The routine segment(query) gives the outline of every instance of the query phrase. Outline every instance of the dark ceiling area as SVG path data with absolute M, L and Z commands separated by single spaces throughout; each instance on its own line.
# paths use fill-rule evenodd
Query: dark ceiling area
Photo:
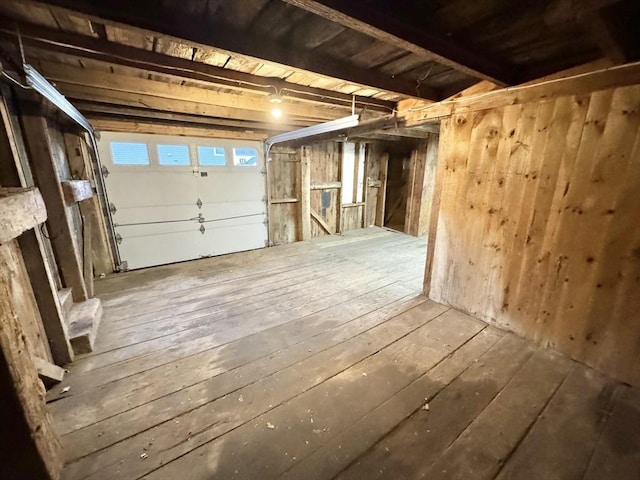
M 199 123 L 225 122 L 228 128 L 278 129 L 309 125 L 347 115 L 354 107 L 371 121 L 394 112 L 397 102 L 412 98 L 438 102 L 484 83 L 483 89 L 519 85 L 576 68 L 586 70 L 624 64 L 640 58 L 640 3 L 636 0 L 427 0 L 423 1 L 343 0 L 105 0 L 99 2 L 84 0 L 4 0 L 0 6 L 0 46 L 6 64 L 20 65 L 19 35 L 28 60 L 88 114 L 148 119 L 150 110 L 166 120 Z M 274 127 L 264 115 L 266 98 L 275 92 L 285 95 L 289 112 L 285 123 Z

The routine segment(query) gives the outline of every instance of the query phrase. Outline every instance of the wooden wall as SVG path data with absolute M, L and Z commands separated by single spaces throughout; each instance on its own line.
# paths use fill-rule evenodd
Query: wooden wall
M 299 202 L 300 150 L 275 146 L 271 150 L 267 168 L 269 208 L 269 237 L 271 245 L 279 245 L 294 242 L 301 239 L 299 231 L 299 217 L 298 206 Z
M 342 144 L 337 142 L 324 142 L 309 145 L 310 158 L 311 210 L 324 221 L 330 232 L 324 229 L 317 219 L 313 219 L 311 223 L 311 236 L 315 237 L 339 233 L 339 228 L 341 211 L 340 204 L 340 189 L 339 185 L 341 178 Z
M 430 241 L 425 289 L 431 298 L 507 328 L 633 384 L 640 385 L 640 85 L 545 101 L 454 115 L 443 122 L 435 201 L 429 235 Z
M 427 232 L 434 188 L 435 173 L 438 155 L 438 145 L 439 137 L 436 133 L 427 138 L 404 143 L 395 147 L 391 152 L 389 158 L 387 189 L 386 194 L 385 225 L 396 230 L 415 236 L 424 236 Z
M 269 230 L 271 245 L 278 245 L 304 240 L 302 216 L 310 216 L 309 238 L 339 233 L 380 223 L 378 219 L 378 207 L 384 194 L 387 154 L 384 144 L 370 143 L 366 144 L 365 163 L 365 180 L 364 201 L 358 204 L 341 205 L 342 155 L 342 142 L 320 142 L 304 147 L 273 146 L 268 163 Z M 356 152 L 360 150 L 360 144 L 356 144 Z M 303 147 L 305 157 L 303 162 Z

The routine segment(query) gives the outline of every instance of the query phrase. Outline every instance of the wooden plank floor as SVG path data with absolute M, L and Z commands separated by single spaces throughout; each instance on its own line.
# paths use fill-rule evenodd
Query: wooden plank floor
M 106 309 L 95 353 L 76 359 L 63 385 L 49 393 L 50 405 L 67 454 L 64 480 L 95 479 L 399 479 L 640 479 L 640 393 L 597 372 L 463 314 L 434 303 L 420 295 L 425 255 L 425 241 L 380 229 L 367 229 L 347 235 L 117 275 L 95 284 Z

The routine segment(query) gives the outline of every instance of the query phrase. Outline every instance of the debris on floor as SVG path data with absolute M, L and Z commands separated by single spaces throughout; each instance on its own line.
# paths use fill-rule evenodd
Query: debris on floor
M 266 423 L 267 428 L 271 429 L 275 429 L 275 426 L 269 422 Z

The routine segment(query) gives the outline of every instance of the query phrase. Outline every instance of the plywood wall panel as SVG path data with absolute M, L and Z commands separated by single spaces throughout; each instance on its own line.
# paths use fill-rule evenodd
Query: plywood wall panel
M 439 201 L 429 235 L 433 240 L 430 271 L 424 284 L 430 297 L 507 328 L 629 382 L 640 385 L 640 194 L 640 85 L 584 95 L 561 97 L 553 100 L 456 115 L 443 123 L 438 176 Z

